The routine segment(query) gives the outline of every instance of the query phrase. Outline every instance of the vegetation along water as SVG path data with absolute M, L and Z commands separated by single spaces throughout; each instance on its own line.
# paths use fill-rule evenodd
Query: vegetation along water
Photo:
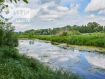
M 90 23 L 90 22 L 86 25 L 88 26 L 84 25 L 86 26 L 78 26 L 76 25 L 72 26 L 68 25 L 64 27 L 59 28 L 47 29 L 34 30 L 32 29 L 33 30 L 28 30 L 24 32 L 20 32 L 18 33 L 20 38 L 35 38 L 43 40 L 48 40 L 52 42 L 67 43 L 67 44 L 76 45 L 81 45 L 92 46 L 105 47 L 105 33 L 104 31 L 105 29 L 102 28 L 104 27 L 99 24 L 95 22 Z

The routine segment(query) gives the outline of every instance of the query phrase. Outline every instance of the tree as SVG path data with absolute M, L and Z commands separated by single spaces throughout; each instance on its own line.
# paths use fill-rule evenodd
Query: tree
M 47 35 L 48 34 L 45 30 L 42 35 Z
M 18 46 L 18 37 L 19 36 L 15 35 L 14 30 L 15 30 L 13 26 L 11 24 L 13 23 L 10 23 L 0 22 L 0 26 L 1 24 L 0 29 L 0 45 L 14 46 Z
M 89 26 L 92 28 L 92 33 L 95 27 L 99 27 L 101 25 L 95 22 L 90 22 L 86 25 Z
M 94 30 L 94 32 L 99 32 L 99 27 L 95 27 Z
M 92 33 L 93 31 L 91 27 L 92 26 L 88 26 L 86 27 L 87 29 L 86 28 L 87 33 Z
M 52 31 L 50 27 L 48 30 L 49 35 L 51 35 Z
M 14 30 L 15 30 L 13 26 L 12 27 L 12 23 L 8 22 L 8 19 L 3 19 L 1 15 L 0 18 L 1 16 L 0 23 L 0 47 L 1 45 L 14 46 L 12 47 L 17 46 L 18 46 L 18 37 L 15 33 Z M 8 5 L 4 5 L 4 3 L 2 7 L 1 5 L 3 4 L 0 4 L 1 8 L 0 12 L 1 14 L 2 10 L 6 7 L 4 6 L 8 7 Z M 0 2 L 5 2 L 5 0 L 0 0 Z M 22 0 L 27 3 L 29 2 L 26 0 Z M 17 1 L 15 0 L 14 1 L 17 3 Z M 11 0 L 10 0 L 11 2 L 13 1 Z M 17 0 L 19 1 L 21 0 Z M 6 22 L 6 23 L 5 24 L 5 22 Z
M 32 37 L 34 34 L 34 32 L 30 32 L 29 34 L 29 38 L 33 38 Z
M 103 30 L 103 27 L 101 26 L 97 27 L 95 27 L 94 30 L 95 33 L 97 31 L 98 32 Z

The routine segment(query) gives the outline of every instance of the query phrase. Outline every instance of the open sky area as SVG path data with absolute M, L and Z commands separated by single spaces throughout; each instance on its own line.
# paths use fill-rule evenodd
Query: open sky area
M 15 26 L 17 32 L 18 31 L 23 31 L 31 29 L 43 29 L 47 28 L 62 27 L 68 25 L 85 25 L 89 22 L 96 22 L 104 26 L 105 26 L 105 0 L 27 0 L 30 2 L 27 4 L 21 1 L 16 4 L 15 2 L 12 2 L 13 6 L 14 4 L 16 8 L 30 8 L 30 21 L 28 22 L 19 22 L 13 21 L 13 25 Z

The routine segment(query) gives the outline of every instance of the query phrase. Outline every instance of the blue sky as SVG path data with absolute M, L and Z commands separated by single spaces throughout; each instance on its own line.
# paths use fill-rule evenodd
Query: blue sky
M 27 23 L 28 22 L 20 22 L 20 26 L 19 23 L 15 22 L 13 22 L 13 25 L 16 26 L 16 31 L 24 31 L 30 29 L 43 29 L 47 28 L 62 27 L 68 25 L 85 25 L 89 22 L 97 22 L 102 25 L 105 26 L 105 0 L 28 0 L 29 2 L 29 4 L 27 4 L 23 2 L 22 1 L 17 3 L 17 4 L 13 2 L 12 5 L 13 3 L 16 7 L 17 8 L 30 8 L 31 10 L 31 15 L 30 19 L 31 21 Z M 29 25 L 23 25 L 25 24 L 31 24 Z

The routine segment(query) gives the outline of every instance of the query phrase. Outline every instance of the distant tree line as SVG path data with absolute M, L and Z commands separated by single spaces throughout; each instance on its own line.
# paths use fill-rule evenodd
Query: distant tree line
M 91 33 L 96 32 L 105 31 L 105 29 L 102 28 L 104 27 L 99 24 L 95 22 L 90 22 L 86 25 L 79 26 L 75 25 L 72 26 L 68 25 L 63 27 L 59 27 L 51 29 L 52 28 L 46 29 L 41 29 L 37 30 L 31 29 L 32 30 L 27 30 L 24 32 L 20 32 L 17 34 L 21 34 L 28 35 L 30 32 L 31 34 L 34 33 L 36 35 L 54 35 L 62 31 L 70 31 L 75 30 L 80 32 L 81 33 Z

